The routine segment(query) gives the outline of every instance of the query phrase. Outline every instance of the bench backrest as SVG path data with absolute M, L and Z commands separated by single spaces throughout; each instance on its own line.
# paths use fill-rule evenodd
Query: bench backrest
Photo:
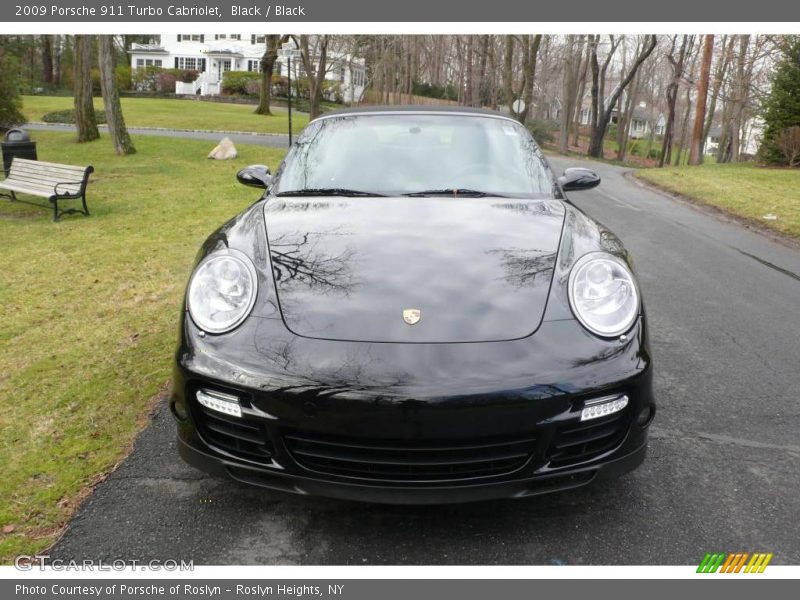
M 39 189 L 43 192 L 47 191 L 61 195 L 80 195 L 84 193 L 89 174 L 93 172 L 93 167 L 74 166 L 24 159 L 14 157 L 9 172 L 6 182 L 18 184 L 33 189 Z

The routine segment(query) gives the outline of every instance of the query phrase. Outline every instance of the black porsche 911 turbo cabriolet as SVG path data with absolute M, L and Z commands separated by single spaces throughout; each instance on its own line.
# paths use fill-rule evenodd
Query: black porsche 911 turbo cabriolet
M 265 190 L 261 199 L 213 233 L 203 245 L 187 289 L 176 358 L 171 408 L 178 422 L 180 453 L 187 462 L 201 469 L 247 483 L 284 491 L 388 503 L 439 503 L 526 496 L 575 487 L 635 469 L 645 456 L 648 427 L 655 413 L 651 362 L 644 309 L 628 254 L 616 236 L 569 203 L 564 192 L 595 187 L 601 180 L 588 169 L 569 169 L 557 179 L 529 132 L 513 119 L 496 112 L 464 108 L 390 107 L 346 110 L 322 115 L 307 126 L 273 177 L 264 165 L 241 170 L 239 181 Z

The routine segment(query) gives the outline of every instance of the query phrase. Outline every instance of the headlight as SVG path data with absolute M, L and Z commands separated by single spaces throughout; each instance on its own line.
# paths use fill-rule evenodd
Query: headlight
M 590 331 L 602 337 L 614 337 L 625 333 L 633 324 L 639 312 L 639 294 L 632 274 L 626 264 L 615 256 L 600 252 L 595 252 L 584 256 L 576 262 L 571 271 L 569 279 L 569 299 L 573 312 L 578 320 Z
M 188 309 L 193 320 L 200 329 L 210 333 L 223 333 L 229 331 L 241 323 L 250 312 L 255 301 L 257 289 L 257 280 L 255 268 L 249 258 L 241 252 L 230 250 L 213 254 L 199 264 L 191 278 L 187 298 Z

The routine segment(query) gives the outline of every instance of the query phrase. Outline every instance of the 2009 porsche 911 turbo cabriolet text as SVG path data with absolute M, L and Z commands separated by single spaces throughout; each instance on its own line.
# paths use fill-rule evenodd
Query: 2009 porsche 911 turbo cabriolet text
M 564 192 L 595 187 L 600 179 L 588 169 L 569 169 L 557 179 L 527 129 L 500 113 L 476 109 L 391 108 L 346 110 L 321 116 L 307 126 L 273 177 L 264 166 L 247 167 L 237 175 L 241 183 L 265 189 L 262 198 L 211 235 L 203 245 L 187 289 L 170 406 L 178 422 L 180 453 L 189 464 L 239 481 L 285 491 L 382 502 L 429 503 L 519 497 L 575 487 L 634 469 L 644 459 L 648 427 L 654 415 L 651 362 L 643 304 L 627 252 L 615 235 L 570 204 Z

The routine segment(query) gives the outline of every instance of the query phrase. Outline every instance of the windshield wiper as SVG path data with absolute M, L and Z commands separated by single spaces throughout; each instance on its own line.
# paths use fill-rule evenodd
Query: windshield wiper
M 440 196 L 450 196 L 481 197 L 491 196 L 496 197 L 504 197 L 503 195 L 499 194 L 465 188 L 444 188 L 442 189 L 436 189 L 413 192 L 403 194 L 404 196 L 413 197 Z
M 382 197 L 386 195 L 374 192 L 355 190 L 344 188 L 303 188 L 305 189 L 291 190 L 278 193 L 277 196 L 281 197 L 290 196 L 348 196 L 371 197 Z

